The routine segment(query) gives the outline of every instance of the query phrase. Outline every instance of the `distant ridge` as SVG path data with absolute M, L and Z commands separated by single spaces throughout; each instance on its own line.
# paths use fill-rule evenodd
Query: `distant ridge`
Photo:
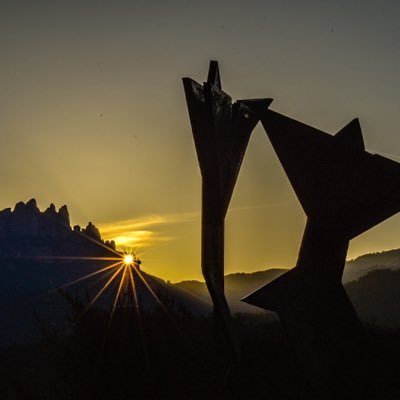
M 372 316 L 365 306 L 369 294 L 367 288 L 373 288 L 373 278 L 377 279 L 377 286 L 380 289 L 374 288 L 374 292 L 383 290 L 388 286 L 388 292 L 384 299 L 396 297 L 396 289 L 400 294 L 400 248 L 388 251 L 366 254 L 349 261 L 346 264 L 343 280 L 346 290 L 349 290 L 349 296 L 353 299 L 359 299 L 355 305 L 361 309 L 361 315 L 366 320 L 376 320 L 381 322 L 387 320 L 389 325 L 400 326 L 400 308 L 398 316 L 390 319 L 386 318 L 380 318 L 377 312 Z M 236 273 L 225 275 L 225 286 L 226 296 L 233 313 L 238 312 L 243 312 L 260 313 L 264 311 L 256 307 L 250 306 L 240 301 L 245 296 L 275 279 L 288 270 L 273 268 L 251 273 Z M 208 293 L 205 284 L 202 282 L 192 280 L 179 282 L 174 285 L 190 291 L 198 296 L 202 296 L 208 299 Z M 383 309 L 383 305 L 378 298 L 370 301 L 377 301 L 377 305 L 374 310 Z M 389 315 L 391 311 L 383 312 L 383 315 Z M 399 271 L 399 274 L 390 274 L 391 271 L 395 272 Z M 391 305 L 388 309 L 394 308 Z M 393 282 L 389 281 L 393 278 Z
M 288 270 L 286 269 L 269 269 L 267 270 L 250 273 L 236 273 L 225 275 L 225 289 L 226 297 L 231 308 L 232 312 L 248 312 L 255 313 L 266 312 L 262 310 L 241 302 L 241 298 L 265 284 L 273 280 Z M 176 286 L 184 289 L 200 297 L 206 298 L 210 301 L 206 286 L 203 282 L 193 281 L 183 281 L 175 284 Z
M 378 269 L 387 268 L 396 270 L 400 268 L 400 249 L 394 249 L 386 251 L 370 253 L 360 256 L 352 260 L 347 261 L 343 277 L 343 282 L 349 282 L 353 281 L 374 270 Z

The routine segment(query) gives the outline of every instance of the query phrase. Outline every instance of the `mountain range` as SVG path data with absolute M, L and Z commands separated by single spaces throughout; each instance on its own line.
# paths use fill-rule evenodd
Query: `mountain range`
M 55 205 L 51 204 L 45 211 L 41 212 L 38 207 L 35 199 L 31 199 L 27 203 L 21 202 L 17 203 L 12 211 L 11 207 L 0 211 L 0 257 L 63 256 L 73 255 L 78 256 L 112 256 L 116 244 L 112 241 L 104 241 L 95 225 L 90 221 L 84 229 L 77 225 L 71 228 L 68 209 L 65 204 L 57 211 Z
M 0 330 L 0 345 L 19 344 L 39 339 L 41 326 L 45 325 L 50 329 L 61 334 L 66 328 L 71 311 L 71 305 L 57 289 L 110 264 L 110 261 L 80 260 L 70 260 L 67 256 L 102 257 L 116 257 L 114 242 L 104 241 L 95 225 L 90 222 L 83 229 L 78 226 L 71 228 L 67 206 L 63 206 L 57 211 L 53 204 L 42 213 L 38 208 L 34 198 L 26 203 L 19 202 L 13 209 L 0 210 L 0 317 L 6 329 Z M 348 294 L 363 321 L 400 329 L 400 249 L 378 253 L 367 254 L 347 262 L 343 279 Z M 151 312 L 158 304 L 148 287 L 168 308 L 198 316 L 210 314 L 213 305 L 204 282 L 196 281 L 186 281 L 170 283 L 141 271 L 147 285 L 138 278 L 136 287 L 141 308 Z M 252 273 L 233 273 L 225 276 L 225 288 L 227 299 L 233 313 L 251 313 L 276 318 L 276 314 L 242 303 L 241 298 L 276 278 L 287 270 L 272 268 Z M 79 302 L 87 303 L 95 297 L 106 281 L 96 276 L 65 288 L 65 293 Z M 109 310 L 115 298 L 116 283 L 96 301 L 96 306 L 104 311 Z M 54 257 L 46 260 L 43 255 Z

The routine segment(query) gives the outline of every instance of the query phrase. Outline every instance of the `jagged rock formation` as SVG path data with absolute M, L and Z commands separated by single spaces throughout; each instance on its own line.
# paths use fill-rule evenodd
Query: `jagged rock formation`
M 82 230 L 82 233 L 96 240 L 100 241 L 102 240 L 101 237 L 100 233 L 97 227 L 91 222 L 89 222 L 86 228 Z
M 0 256 L 12 257 L 19 256 L 53 256 L 106 255 L 110 255 L 115 248 L 115 242 L 103 242 L 99 231 L 93 223 L 89 223 L 82 231 L 78 225 L 71 229 L 68 209 L 65 204 L 57 211 L 55 205 L 51 204 L 44 212 L 40 211 L 34 198 L 25 203 L 19 201 L 12 212 L 11 207 L 0 211 Z M 108 251 L 103 245 L 109 247 L 112 251 Z M 102 244 L 98 246 L 95 242 Z

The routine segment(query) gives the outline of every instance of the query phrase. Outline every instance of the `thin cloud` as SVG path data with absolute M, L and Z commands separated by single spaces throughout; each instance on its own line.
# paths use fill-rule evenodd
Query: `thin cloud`
M 152 215 L 113 222 L 97 224 L 102 236 L 105 240 L 114 240 L 117 246 L 141 248 L 150 246 L 160 242 L 167 242 L 175 239 L 174 237 L 159 231 L 161 226 L 192 222 L 199 219 L 199 212 L 187 212 L 185 213 L 180 213 L 160 215 Z
M 200 212 L 185 212 L 183 213 L 175 213 L 160 215 L 151 215 L 105 223 L 97 224 L 102 236 L 106 240 L 114 240 L 118 248 L 142 248 L 152 246 L 161 242 L 166 242 L 175 240 L 174 236 L 168 235 L 161 231 L 161 227 L 167 225 L 172 225 L 186 223 L 197 221 L 200 219 Z M 280 202 L 282 203 L 271 203 L 259 205 L 254 205 L 230 208 L 230 212 L 236 212 L 262 208 L 286 206 L 288 203 Z

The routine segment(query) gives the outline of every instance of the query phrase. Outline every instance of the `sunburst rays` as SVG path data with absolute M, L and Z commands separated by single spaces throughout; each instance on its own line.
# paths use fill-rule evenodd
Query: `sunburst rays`
M 115 257 L 75 256 L 27 256 L 21 255 L 7 258 L 30 261 L 63 261 L 68 262 L 91 261 L 97 261 L 101 262 L 108 261 L 112 261 L 112 263 L 95 270 L 71 281 L 58 286 L 45 292 L 35 297 L 35 299 L 69 288 L 80 283 L 89 282 L 93 284 L 92 278 L 97 277 L 96 283 L 106 278 L 108 278 L 92 298 L 78 317 L 77 321 L 81 320 L 90 309 L 106 291 L 114 281 L 117 282 L 117 289 L 110 312 L 108 325 L 110 325 L 119 301 L 121 300 L 124 288 L 125 286 L 125 297 L 130 297 L 131 301 L 130 304 L 135 310 L 140 325 L 143 329 L 139 299 L 136 282 L 135 275 L 143 282 L 144 286 L 158 305 L 168 314 L 168 312 L 146 279 L 140 271 L 141 265 L 141 261 L 136 253 L 137 249 L 120 252 L 114 250 L 95 240 L 84 236 L 86 238 L 100 246 L 105 248 L 115 254 Z
M 106 344 L 107 339 L 118 304 L 119 302 L 122 308 L 133 309 L 137 319 L 137 325 L 140 331 L 141 342 L 146 364 L 148 364 L 148 352 L 143 322 L 142 311 L 138 289 L 137 281 L 141 282 L 142 286 L 150 295 L 150 296 L 170 322 L 182 339 L 188 344 L 188 339 L 182 330 L 179 328 L 171 314 L 159 297 L 149 281 L 141 270 L 141 260 L 137 257 L 135 253 L 127 252 L 121 254 L 120 261 L 86 275 L 66 285 L 66 287 L 85 280 L 97 275 L 109 273 L 115 269 L 111 276 L 103 285 L 77 318 L 76 322 L 77 324 L 111 285 L 114 281 L 116 284 L 116 291 L 109 314 L 100 352 L 99 357 L 100 358 Z
M 76 326 L 105 293 L 109 289 L 114 286 L 115 293 L 110 309 L 102 347 L 103 350 L 117 308 L 119 303 L 123 308 L 132 309 L 136 317 L 140 331 L 140 335 L 144 352 L 146 354 L 147 350 L 140 299 L 138 292 L 137 280 L 141 282 L 142 286 L 150 295 L 153 300 L 159 307 L 175 328 L 178 329 L 170 313 L 157 294 L 146 277 L 141 271 L 141 261 L 135 252 L 127 250 L 122 253 L 118 253 L 119 257 L 37 257 L 37 259 L 49 259 L 71 261 L 115 261 L 110 264 L 64 284 L 57 288 L 62 290 L 86 282 L 93 282 L 93 278 L 98 277 L 97 285 L 101 279 L 106 279 L 94 295 L 75 319 L 73 326 Z
M 61 262 L 82 262 L 101 263 L 97 268 L 68 282 L 56 285 L 45 293 L 34 297 L 36 299 L 59 291 L 72 301 L 72 297 L 63 289 L 82 288 L 86 282 L 86 289 L 96 287 L 96 292 L 94 296 L 88 297 L 87 304 L 80 309 L 73 322 L 64 334 L 71 332 L 97 303 L 102 296 L 112 296 L 112 301 L 106 300 L 110 304 L 110 308 L 99 359 L 106 344 L 107 338 L 118 306 L 132 312 L 132 316 L 136 317 L 143 352 L 147 365 L 149 360 L 143 317 L 142 290 L 146 291 L 172 323 L 175 328 L 178 328 L 168 310 L 160 299 L 147 277 L 141 271 L 141 261 L 139 257 L 144 253 L 143 249 L 134 248 L 134 250 L 126 248 L 122 252 L 114 249 L 102 242 L 80 232 L 74 231 L 78 234 L 94 244 L 106 255 L 102 256 L 92 256 L 70 255 L 66 256 L 52 255 L 43 255 L 37 256 L 21 255 L 11 258 L 29 262 L 29 261 L 38 262 L 44 261 Z M 100 308 L 105 307 L 103 302 Z M 140 288 L 141 294 L 137 293 Z M 53 221 L 60 224 L 58 220 Z M 26 301 L 30 302 L 32 298 Z
M 120 259 L 119 261 L 110 265 L 95 271 L 66 284 L 60 287 L 60 289 L 64 289 L 75 284 L 83 281 L 92 277 L 100 274 L 104 272 L 114 268 L 122 264 L 122 262 Z

